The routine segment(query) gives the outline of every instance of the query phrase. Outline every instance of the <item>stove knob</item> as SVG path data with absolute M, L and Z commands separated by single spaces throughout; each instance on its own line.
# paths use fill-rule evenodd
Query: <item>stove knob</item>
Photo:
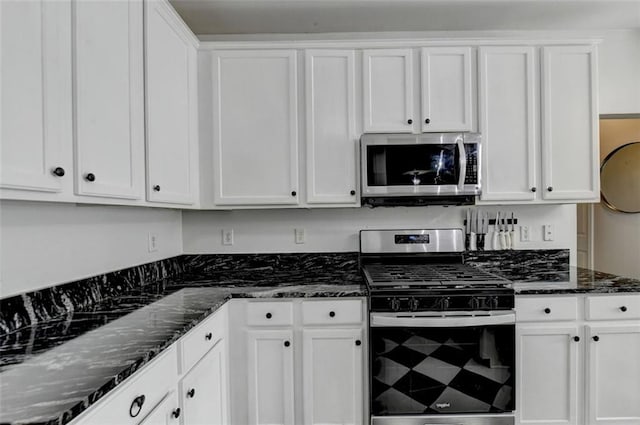
M 480 308 L 480 300 L 476 297 L 472 297 L 471 300 L 471 306 L 472 310 L 479 310 Z
M 490 301 L 491 309 L 497 310 L 499 306 L 499 298 L 496 296 L 495 296 L 491 298 L 491 303 Z
M 398 311 L 400 308 L 400 301 L 396 298 L 392 298 L 390 302 L 391 309 L 394 311 Z
M 409 302 L 409 306 L 411 311 L 415 311 L 418 310 L 419 304 L 419 300 L 415 299 L 416 298 L 411 298 Z
M 441 304 L 442 310 L 448 310 L 450 305 L 450 298 L 448 297 L 444 297 L 443 299 L 442 297 Z

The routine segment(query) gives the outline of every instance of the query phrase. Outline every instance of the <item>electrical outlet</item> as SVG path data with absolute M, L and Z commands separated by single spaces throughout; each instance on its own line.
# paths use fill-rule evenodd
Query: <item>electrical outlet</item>
M 225 245 L 233 245 L 234 243 L 234 234 L 233 229 L 223 229 L 222 232 L 222 244 Z
M 295 239 L 295 243 L 298 244 L 304 244 L 305 242 L 305 229 L 303 228 L 296 228 L 295 230 L 294 228 Z
M 158 238 L 157 234 L 153 232 L 149 232 L 148 235 L 148 251 L 150 252 L 154 252 L 158 251 Z
M 554 234 L 553 225 L 549 224 L 547 224 L 543 226 L 543 240 L 546 241 L 553 241 L 554 239 Z
M 523 242 L 529 242 L 530 240 L 530 230 L 529 226 L 525 225 L 521 225 L 520 228 L 520 241 Z

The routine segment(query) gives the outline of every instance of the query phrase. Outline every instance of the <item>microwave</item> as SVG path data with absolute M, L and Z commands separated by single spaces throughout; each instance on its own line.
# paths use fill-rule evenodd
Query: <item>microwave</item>
M 467 205 L 475 203 L 475 197 L 481 193 L 480 165 L 481 161 L 481 135 L 477 133 L 426 133 L 417 135 L 405 134 L 364 134 L 360 140 L 361 176 L 361 194 L 362 204 L 372 206 L 451 205 Z

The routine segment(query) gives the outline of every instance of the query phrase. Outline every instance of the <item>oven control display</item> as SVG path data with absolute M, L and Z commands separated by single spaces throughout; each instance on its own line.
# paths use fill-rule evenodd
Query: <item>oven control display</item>
M 395 244 L 428 244 L 430 240 L 429 239 L 429 234 L 406 234 L 402 235 L 394 235 L 395 240 Z

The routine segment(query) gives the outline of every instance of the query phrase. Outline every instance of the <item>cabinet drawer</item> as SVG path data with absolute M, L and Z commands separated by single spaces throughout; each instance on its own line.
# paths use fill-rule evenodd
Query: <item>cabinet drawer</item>
M 114 424 L 125 425 L 132 425 L 137 424 L 151 412 L 176 385 L 178 376 L 177 369 L 177 349 L 173 346 L 165 351 L 160 357 L 154 360 L 117 387 L 104 399 L 97 404 L 93 410 L 88 411 L 86 415 L 80 416 L 74 424 L 81 425 L 87 424 L 94 425 L 110 425 Z M 136 417 L 131 417 L 130 410 L 134 413 Z M 135 408 L 141 404 L 141 408 Z M 133 401 L 138 399 L 138 403 Z
M 293 325 L 293 307 L 291 302 L 249 302 L 247 308 L 247 324 L 250 326 L 274 326 Z
M 577 297 L 573 296 L 567 297 L 517 297 L 515 301 L 516 317 L 516 321 L 552 321 L 577 320 Z
M 222 339 L 225 337 L 227 325 L 226 305 L 197 326 L 181 339 L 181 349 L 182 367 L 181 372 L 184 373 L 191 369 L 202 357 Z
M 362 300 L 323 300 L 321 301 L 306 301 L 302 302 L 302 307 L 303 325 L 343 324 L 362 324 Z
M 601 320 L 640 319 L 640 295 L 634 294 L 632 295 L 622 295 L 592 296 L 587 298 L 586 303 L 586 316 L 587 320 Z

